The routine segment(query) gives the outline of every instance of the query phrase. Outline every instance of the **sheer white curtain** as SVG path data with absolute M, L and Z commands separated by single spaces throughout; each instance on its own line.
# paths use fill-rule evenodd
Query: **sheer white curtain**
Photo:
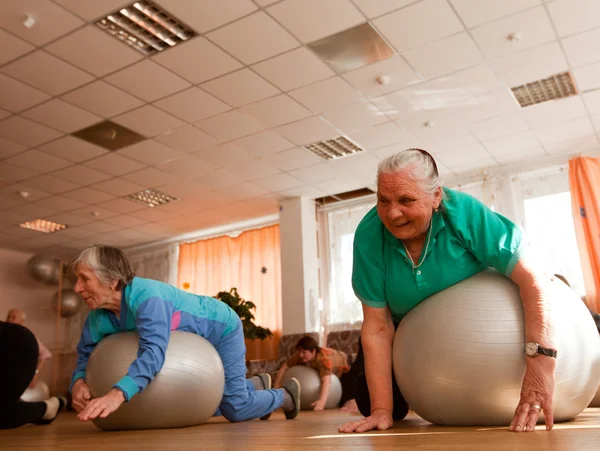
M 127 252 L 133 269 L 137 276 L 156 280 L 171 284 L 176 286 L 177 282 L 178 254 L 178 243 L 170 243 L 159 247 L 150 248 L 142 250 Z

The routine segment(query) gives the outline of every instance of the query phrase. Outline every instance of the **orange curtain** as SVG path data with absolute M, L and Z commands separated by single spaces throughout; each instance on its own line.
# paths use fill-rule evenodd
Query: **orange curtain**
M 282 316 L 281 311 L 281 273 L 280 250 L 280 233 L 279 224 L 258 229 L 247 231 L 234 238 L 223 236 L 180 245 L 179 250 L 178 275 L 178 287 L 202 295 L 214 296 L 221 291 L 228 291 L 233 287 L 237 287 L 240 297 L 253 302 L 256 306 L 254 313 L 256 324 L 269 328 L 275 335 L 267 340 L 246 340 L 247 352 L 246 359 L 276 359 L 278 342 L 281 335 Z
M 589 308 L 596 312 L 600 310 L 600 184 L 600 159 L 585 157 L 577 157 L 569 161 L 569 178 L 573 209 L 573 214 L 586 291 L 586 302 Z

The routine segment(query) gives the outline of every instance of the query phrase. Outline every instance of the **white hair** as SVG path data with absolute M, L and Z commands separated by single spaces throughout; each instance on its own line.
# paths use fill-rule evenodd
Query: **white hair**
M 442 181 L 439 176 L 436 164 L 432 156 L 419 149 L 415 149 L 411 148 L 390 156 L 381 161 L 378 165 L 377 178 L 378 183 L 381 174 L 392 174 L 400 172 L 407 172 L 414 178 L 422 190 L 429 195 L 433 195 L 442 185 Z
M 76 257 L 70 263 L 70 268 L 74 270 L 81 264 L 91 269 L 96 275 L 102 284 L 108 286 L 112 283 L 117 282 L 117 289 L 120 289 L 132 282 L 134 273 L 127 257 L 121 250 L 113 247 L 101 245 L 97 245 L 86 248 Z

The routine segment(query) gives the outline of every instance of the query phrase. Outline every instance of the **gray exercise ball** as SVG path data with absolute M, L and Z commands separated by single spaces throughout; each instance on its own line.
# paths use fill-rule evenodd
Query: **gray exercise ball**
M 393 365 L 395 377 L 401 392 L 411 408 L 427 421 L 438 424 L 474 426 L 485 425 L 509 425 L 519 402 L 522 382 L 526 367 L 524 314 L 518 286 L 508 278 L 493 270 L 486 270 L 432 296 L 410 311 L 401 322 L 396 333 L 393 348 Z M 555 326 L 555 341 L 558 352 L 555 374 L 555 389 L 553 401 L 554 421 L 564 421 L 573 419 L 586 408 L 596 393 L 600 380 L 600 338 L 595 324 L 587 308 L 575 292 L 561 282 L 548 280 L 546 286 L 551 317 Z
M 98 418 L 92 421 L 101 430 L 127 430 L 172 428 L 193 426 L 205 423 L 215 414 L 223 396 L 224 388 L 224 370 L 219 354 L 209 341 L 195 334 L 172 330 L 163 367 L 142 393 L 139 393 L 106 418 Z M 111 335 L 100 341 L 90 356 L 86 370 L 86 382 L 90 388 L 93 398 L 105 395 L 127 372 L 130 365 L 137 357 L 139 338 L 136 332 L 126 332 Z
M 46 400 L 50 398 L 50 394 L 49 389 L 46 383 L 42 381 L 37 381 L 34 387 L 30 388 L 27 388 L 21 396 L 20 399 L 25 402 L 40 402 Z
M 600 407 L 600 386 L 599 386 L 594 397 L 591 402 L 590 401 L 589 407 Z
M 311 404 L 317 401 L 320 397 L 321 379 L 317 370 L 311 367 L 304 365 L 295 365 L 286 370 L 282 379 L 282 386 L 293 377 L 297 378 L 300 384 L 301 389 L 300 394 L 300 402 L 302 410 L 313 410 Z M 342 386 L 338 377 L 332 374 L 330 388 L 328 397 L 325 405 L 325 409 L 332 409 L 338 407 L 342 396 Z
M 61 312 L 60 310 L 61 317 L 69 317 L 75 315 L 79 310 L 81 306 L 82 300 L 79 294 L 78 294 L 72 289 L 62 289 L 61 292 Z M 58 292 L 53 295 L 51 302 L 51 308 L 56 314 L 58 310 L 58 297 L 59 293 Z
M 31 274 L 35 280 L 50 285 L 55 285 L 59 283 L 60 273 L 60 261 L 43 255 L 35 255 L 27 261 L 27 265 Z

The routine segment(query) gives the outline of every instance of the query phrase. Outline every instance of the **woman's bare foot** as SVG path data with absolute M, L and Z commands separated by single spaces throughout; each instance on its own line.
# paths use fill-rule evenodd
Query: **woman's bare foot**
M 352 400 L 349 400 L 342 406 L 340 410 L 343 412 L 355 413 L 359 412 L 356 402 L 354 399 L 350 399 Z

